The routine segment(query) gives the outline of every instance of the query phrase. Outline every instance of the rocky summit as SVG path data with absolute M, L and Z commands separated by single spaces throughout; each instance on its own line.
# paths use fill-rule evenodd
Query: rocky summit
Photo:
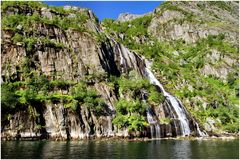
M 21 139 L 51 139 L 58 140 L 110 137 L 132 138 L 141 137 L 156 138 L 186 136 L 219 136 L 239 133 L 239 109 L 238 102 L 239 90 L 238 85 L 239 23 L 239 2 L 225 2 L 221 1 L 203 2 L 165 2 L 151 12 L 144 15 L 121 14 L 118 20 L 104 19 L 101 23 L 91 10 L 72 6 L 56 7 L 49 6 L 41 2 L 20 2 L 6 1 L 1 3 L 1 18 L 2 24 L 1 47 L 1 140 Z

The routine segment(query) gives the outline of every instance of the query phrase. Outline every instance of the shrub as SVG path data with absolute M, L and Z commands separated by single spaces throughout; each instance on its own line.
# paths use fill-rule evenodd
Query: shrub
M 9 29 L 16 30 L 17 25 L 19 25 L 22 20 L 23 22 L 25 17 L 21 15 L 15 14 L 17 15 L 10 15 L 2 17 L 2 28 L 5 29 Z
M 141 89 L 147 89 L 150 85 L 149 81 L 145 79 L 143 79 L 139 77 L 134 78 L 130 79 L 126 78 L 123 76 L 121 76 L 118 81 L 119 87 L 120 94 L 121 93 L 132 92 L 133 96 L 140 92 Z
M 55 88 L 55 87 L 59 89 L 66 89 L 70 87 L 70 82 L 62 80 L 54 80 L 49 82 L 51 83 L 49 84 L 51 88 Z
M 132 116 L 126 115 L 122 115 L 120 114 L 116 116 L 113 120 L 113 124 L 114 124 L 119 128 L 127 127 L 129 131 L 140 131 L 144 129 L 144 127 L 148 125 L 148 124 L 145 119 L 144 116 L 136 115 L 130 115 Z
M 16 44 L 18 42 L 22 42 L 24 38 L 21 34 L 17 33 L 12 37 L 12 41 Z
M 32 8 L 40 8 L 44 6 L 44 7 L 51 8 L 53 12 L 58 12 L 56 13 L 64 14 L 65 15 L 61 17 L 57 15 L 54 15 L 52 19 L 49 19 L 45 17 L 41 17 L 37 12 L 34 12 L 33 15 L 29 16 L 21 14 L 10 15 L 4 14 L 2 21 L 3 23 L 2 28 L 5 29 L 10 29 L 15 31 L 17 30 L 16 28 L 18 24 L 22 25 L 25 32 L 29 32 L 32 31 L 32 24 L 41 23 L 58 26 L 60 28 L 64 30 L 66 30 L 70 28 L 75 29 L 81 32 L 83 32 L 88 31 L 84 25 L 87 21 L 89 18 L 86 12 L 78 12 L 73 14 L 75 14 L 75 18 L 71 18 L 67 17 L 67 14 L 74 11 L 67 11 L 62 8 L 64 7 L 49 7 L 45 5 L 40 5 L 36 2 L 31 2 L 25 3 L 17 2 L 15 3 L 4 3 L 4 7 L 3 5 L 4 10 L 9 6 L 13 6 L 24 5 L 28 6 Z
M 78 101 L 73 99 L 72 99 L 63 107 L 68 108 L 70 108 L 75 111 L 77 110 L 78 105 Z
M 159 90 L 158 92 L 155 86 L 151 86 L 150 89 L 150 93 L 148 99 L 148 101 L 153 102 L 158 104 L 162 103 L 165 99 L 165 98 L 162 93 L 159 93 Z
M 33 89 L 26 89 L 24 90 L 18 90 L 15 92 L 18 97 L 19 97 L 18 100 L 20 104 L 28 105 L 32 105 L 31 104 L 39 102 L 39 99 L 37 99 L 37 92 Z
M 3 11 L 4 11 L 9 7 L 16 6 L 20 7 L 24 7 L 28 6 L 33 9 L 37 9 L 36 10 L 43 8 L 41 7 L 47 7 L 47 5 L 41 2 L 27 1 L 5 1 L 1 2 L 2 7 L 1 5 Z
M 163 124 L 170 124 L 171 123 L 171 119 L 167 117 L 165 118 L 160 118 L 160 123 Z
M 1 86 L 1 100 L 2 112 L 6 112 L 10 109 L 8 108 L 15 108 L 17 104 L 18 100 L 17 100 L 18 98 L 16 94 L 15 93 L 16 88 L 12 85 L 8 83 L 2 83 Z
M 145 126 L 148 126 L 148 123 L 146 121 L 144 116 L 134 115 L 133 115 L 129 117 L 128 120 L 129 125 L 128 128 L 129 131 L 139 131 L 143 130 Z
M 115 125 L 119 128 L 127 127 L 129 125 L 128 122 L 128 116 L 126 115 L 117 114 L 117 116 L 112 120 L 114 121 L 112 121 L 114 125 Z
M 117 102 L 116 106 L 116 110 L 117 112 L 122 114 L 123 115 L 129 114 L 130 112 L 130 114 L 134 113 L 138 113 L 143 114 L 145 112 L 146 106 L 141 104 L 139 100 L 129 100 L 121 99 Z
M 71 93 L 72 95 L 74 100 L 76 100 L 81 104 L 83 104 L 92 110 L 93 110 L 99 113 L 100 112 L 103 110 L 106 105 L 103 100 L 97 93 L 95 89 L 89 88 L 87 87 L 86 83 L 82 82 L 81 82 L 77 84 L 71 89 Z
M 30 52 L 34 50 L 32 49 L 34 49 L 36 44 L 37 44 L 38 39 L 35 37 L 28 37 L 30 38 L 25 38 L 24 41 L 26 49 L 26 50 Z

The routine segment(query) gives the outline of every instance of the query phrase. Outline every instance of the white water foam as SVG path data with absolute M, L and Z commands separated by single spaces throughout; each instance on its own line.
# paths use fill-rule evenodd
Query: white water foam
M 182 135 L 190 135 L 190 130 L 189 123 L 184 110 L 183 109 L 180 105 L 180 104 L 177 99 L 167 92 L 165 90 L 160 82 L 159 82 L 151 71 L 150 68 L 150 63 L 148 62 L 146 62 L 146 67 L 145 69 L 147 78 L 149 79 L 151 83 L 156 85 L 159 86 L 164 95 L 169 101 L 174 109 L 177 115 L 177 117 L 180 122 L 181 129 Z

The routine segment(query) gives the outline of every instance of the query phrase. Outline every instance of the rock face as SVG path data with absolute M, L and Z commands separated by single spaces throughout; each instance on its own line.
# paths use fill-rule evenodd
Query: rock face
M 188 43 L 192 43 L 197 41 L 198 39 L 207 37 L 209 35 L 213 35 L 224 34 L 228 35 L 229 41 L 234 42 L 236 45 L 238 42 L 238 28 L 236 28 L 238 21 L 238 3 L 236 2 L 221 2 L 217 3 L 195 2 L 167 2 L 162 5 L 154 11 L 153 17 L 154 17 L 148 29 L 149 32 L 154 35 L 160 40 L 165 40 L 169 41 L 173 40 L 182 39 Z M 225 6 L 225 8 L 221 8 L 221 6 Z M 223 4 L 227 3 L 227 5 Z
M 239 124 L 238 112 L 239 106 L 237 102 L 239 96 L 238 85 L 239 80 L 238 67 L 238 61 L 239 48 L 238 44 L 239 38 L 239 2 L 176 2 L 172 1 L 163 3 L 150 14 L 150 16 L 146 16 L 122 23 L 106 21 L 102 26 L 110 26 L 106 31 L 113 35 L 122 43 L 129 48 L 144 56 L 152 59 L 153 63 L 152 70 L 157 79 L 161 81 L 167 91 L 178 97 L 186 107 L 189 112 L 192 113 L 201 125 L 207 127 L 207 130 L 220 133 L 224 130 L 228 132 L 239 132 L 238 128 Z M 207 118 L 211 118 L 216 122 L 215 125 L 208 123 Z M 157 130 L 158 126 L 154 126 L 151 130 Z M 229 113 L 224 115 L 221 113 Z
M 151 125 L 146 127 L 140 132 L 129 132 L 127 127 L 120 128 L 112 123 L 116 115 L 116 102 L 121 98 L 127 98 L 127 95 L 122 95 L 117 92 L 121 89 L 107 85 L 110 76 L 116 76 L 127 75 L 134 70 L 142 78 L 149 78 L 146 74 L 147 60 L 134 52 L 132 52 L 122 44 L 107 36 L 101 37 L 103 33 L 100 29 L 99 25 L 95 18 L 94 14 L 89 10 L 76 7 L 66 6 L 62 10 L 55 10 L 46 6 L 18 5 L 11 5 L 3 8 L 2 12 L 4 17 L 11 18 L 11 15 L 20 15 L 27 19 L 31 22 L 27 28 L 25 24 L 18 21 L 16 26 L 7 25 L 3 27 L 2 34 L 1 71 L 1 84 L 27 81 L 26 75 L 30 75 L 35 73 L 46 76 L 49 81 L 62 81 L 69 82 L 69 87 L 55 87 L 50 91 L 56 95 L 62 94 L 67 98 L 53 101 L 45 100 L 40 103 L 33 102 L 29 104 L 20 105 L 20 107 L 12 112 L 8 113 L 2 113 L 2 122 L 1 135 L 2 139 L 29 138 L 54 139 L 58 140 L 109 137 L 127 137 L 134 136 L 151 137 Z M 157 120 L 157 123 L 161 130 L 158 132 L 160 137 L 169 137 L 182 136 L 184 128 L 178 115 L 174 105 L 178 105 L 185 116 L 189 130 L 188 135 L 201 136 L 200 129 L 194 117 L 189 114 L 179 100 L 174 100 L 179 104 L 174 104 L 166 94 L 164 102 L 156 105 L 146 104 L 151 107 L 153 113 L 152 117 Z M 195 31 L 198 33 L 190 33 L 195 27 L 200 28 L 204 26 L 197 26 L 186 24 L 171 24 L 175 18 L 182 18 L 183 14 L 176 11 L 172 11 L 168 10 L 153 19 L 148 30 L 155 36 L 161 39 L 171 39 L 182 38 L 189 42 L 193 42 L 200 37 L 212 32 L 222 32 L 221 27 L 218 31 L 212 30 Z M 104 109 L 99 113 L 84 105 L 79 105 L 73 109 L 64 104 L 71 92 L 71 83 L 78 83 L 84 80 L 87 81 L 87 85 L 95 89 L 104 102 Z M 223 69 L 217 71 L 205 65 L 201 72 L 225 77 L 228 73 Z M 142 15 L 121 14 L 118 20 L 122 22 L 132 20 Z M 80 17 L 78 20 L 87 19 L 78 24 L 68 27 L 67 25 Z M 212 62 L 221 57 L 217 52 L 213 51 Z M 159 24 L 170 23 L 169 27 L 164 31 Z M 235 62 L 227 57 L 222 57 L 231 65 Z M 164 89 L 153 83 L 160 93 L 165 92 Z M 230 41 L 234 41 L 235 32 L 230 32 Z M 159 119 L 172 119 L 168 122 L 160 123 Z M 64 20 L 66 26 L 62 26 L 61 20 Z M 147 122 L 147 113 L 143 115 Z M 228 15 L 233 22 L 235 19 Z M 158 14 L 157 10 L 151 14 Z M 24 85 L 20 90 L 25 90 Z
M 125 22 L 128 21 L 141 17 L 145 15 L 146 14 L 141 15 L 135 14 L 125 13 L 121 13 L 118 17 L 118 19 L 117 20 L 121 22 Z
M 68 139 L 79 139 L 95 137 L 103 137 L 118 136 L 125 137 L 129 136 L 129 131 L 122 129 L 120 130 L 113 126 L 112 121 L 115 115 L 115 108 L 114 103 L 118 97 L 117 96 L 112 89 L 107 86 L 100 83 L 95 83 L 94 86 L 104 99 L 107 104 L 103 114 L 99 116 L 83 105 L 75 111 L 65 108 L 63 102 L 51 103 L 44 103 L 40 111 L 33 107 L 31 111 L 21 111 L 14 114 L 12 119 L 5 124 L 2 130 L 2 137 L 8 139 L 14 138 L 18 133 L 20 131 L 21 138 L 36 137 L 61 140 Z M 83 39 L 81 41 L 81 45 L 84 45 L 84 40 L 89 47 L 87 51 L 92 54 L 89 58 L 84 54 L 88 54 L 81 50 L 77 52 L 79 61 L 74 61 L 69 55 L 64 55 L 64 51 L 57 51 L 53 49 L 53 53 L 49 51 L 44 53 L 39 51 L 35 52 L 40 62 L 39 69 L 48 76 L 51 76 L 51 72 L 62 72 L 65 74 L 61 77 L 65 80 L 76 80 L 83 78 L 86 73 L 101 72 L 120 74 L 128 73 L 129 71 L 134 70 L 144 77 L 146 73 L 145 69 L 146 67 L 145 60 L 136 54 L 131 52 L 121 44 L 118 43 L 113 40 L 109 40 L 109 43 L 105 43 L 100 46 L 95 43 L 89 43 L 89 38 Z M 160 135 L 161 137 L 182 135 L 179 121 L 177 120 L 172 122 L 169 124 L 160 125 L 162 129 Z M 171 105 L 166 100 L 166 104 L 159 105 L 154 112 L 156 112 L 156 117 L 170 117 L 172 118 L 176 117 Z M 88 64 L 92 64 L 90 68 L 85 69 L 77 68 L 80 74 L 74 79 L 74 68 L 69 68 L 72 66 L 84 66 Z M 187 114 L 193 135 L 194 134 L 198 135 L 196 125 L 193 118 Z M 159 116 L 159 109 L 164 113 Z M 77 34 L 72 34 L 71 37 L 73 37 Z M 87 47 L 77 47 L 82 49 Z M 35 116 L 31 116 L 34 111 Z M 59 57 L 56 57 L 60 54 L 63 54 Z M 77 45 L 74 45 L 74 50 Z M 40 117 L 35 115 L 40 114 Z M 20 53 L 21 56 L 24 53 Z M 70 41 L 69 39 L 65 41 Z M 95 48 L 95 50 L 90 48 Z M 11 54 L 16 54 L 16 52 Z M 13 72 L 13 74 L 18 74 Z

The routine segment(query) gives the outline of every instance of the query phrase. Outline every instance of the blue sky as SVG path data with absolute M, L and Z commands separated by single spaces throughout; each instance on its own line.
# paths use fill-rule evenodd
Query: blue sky
M 46 4 L 54 6 L 62 6 L 66 5 L 77 6 L 91 9 L 96 15 L 99 19 L 100 21 L 104 19 L 105 18 L 109 18 L 116 19 L 120 13 L 125 13 L 127 12 L 135 14 L 143 14 L 152 11 L 163 2 L 159 1 L 45 1 Z

